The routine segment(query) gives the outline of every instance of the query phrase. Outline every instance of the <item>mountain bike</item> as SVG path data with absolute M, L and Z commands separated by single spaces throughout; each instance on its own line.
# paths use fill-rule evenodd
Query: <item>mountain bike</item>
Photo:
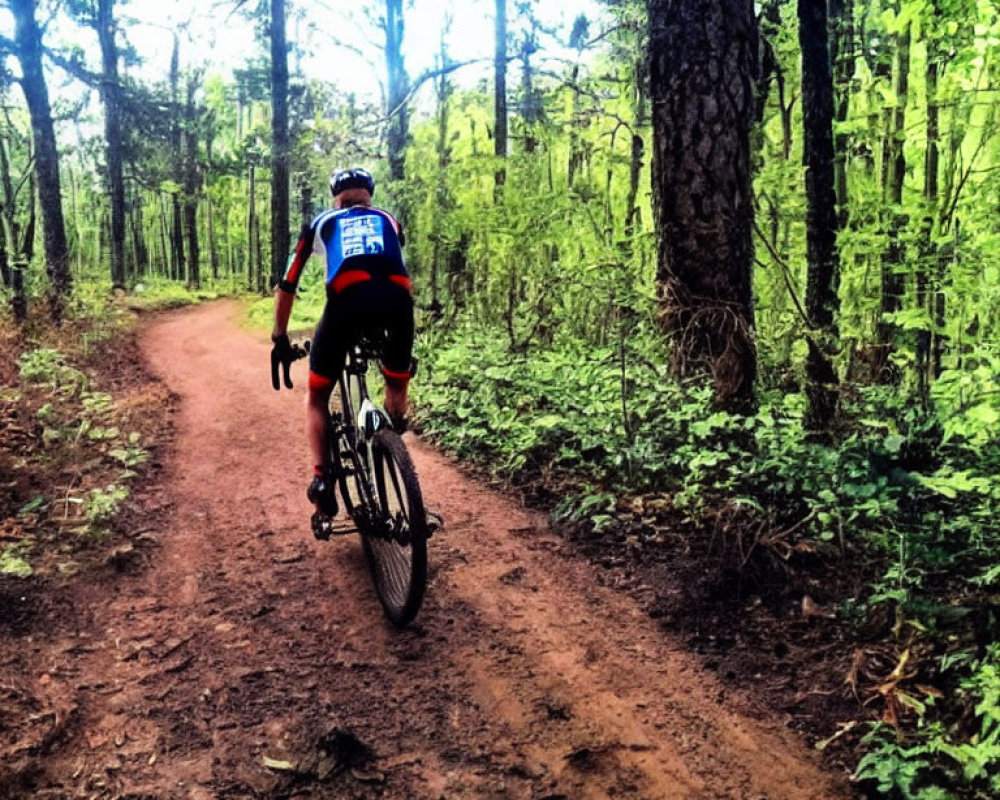
M 404 443 L 384 411 L 371 400 L 366 382 L 369 363 L 377 359 L 382 351 L 379 337 L 364 337 L 348 352 L 345 365 L 331 400 L 327 426 L 328 465 L 336 481 L 351 523 L 339 523 L 318 511 L 312 516 L 312 530 L 317 539 L 328 540 L 334 535 L 359 533 L 378 597 L 388 619 L 396 626 L 403 627 L 415 618 L 424 597 L 427 577 L 427 540 L 439 523 L 434 517 L 429 525 L 415 468 Z M 293 351 L 299 359 L 307 354 L 309 342 L 296 346 Z

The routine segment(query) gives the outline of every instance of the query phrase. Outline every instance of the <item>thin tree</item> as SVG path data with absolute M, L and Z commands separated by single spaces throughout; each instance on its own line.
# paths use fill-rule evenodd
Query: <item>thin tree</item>
M 902 198 L 906 166 L 904 149 L 905 133 L 905 116 L 908 96 L 911 38 L 911 25 L 907 22 L 897 35 L 893 64 L 893 92 L 895 100 L 887 115 L 888 127 L 885 133 L 883 148 L 883 198 L 886 203 L 887 245 L 882 257 L 881 270 L 881 315 L 877 328 L 880 353 L 877 377 L 880 381 L 890 383 L 898 381 L 900 376 L 889 358 L 895 348 L 898 326 L 890 316 L 902 310 L 906 283 L 902 268 L 904 257 L 903 230 L 908 220 L 902 205 Z M 894 10 L 900 10 L 897 2 Z
M 199 84 L 200 76 L 196 73 L 188 76 L 185 101 L 183 147 L 184 156 L 183 179 L 183 211 L 184 239 L 186 239 L 189 266 L 188 285 L 194 288 L 200 288 L 200 250 L 197 226 L 197 211 L 201 182 L 198 160 L 199 148 L 199 127 L 195 95 Z
M 837 248 L 837 202 L 835 190 L 835 157 L 833 137 L 834 102 L 832 73 L 828 43 L 828 24 L 826 3 L 813 0 L 798 0 L 799 39 L 802 56 L 802 101 L 804 136 L 803 140 L 807 210 L 807 259 L 806 312 L 811 330 L 807 336 L 806 391 L 808 405 L 805 421 L 806 428 L 813 431 L 827 431 L 835 416 L 838 402 L 838 381 L 831 355 L 834 344 L 839 334 L 837 326 L 839 273 L 839 258 Z
M 498 164 L 494 175 L 495 185 L 498 189 L 504 185 L 506 180 L 506 170 L 505 161 L 507 156 L 508 132 L 508 122 L 506 88 L 506 65 L 507 25 L 506 0 L 496 0 L 494 67 L 494 151 Z
M 753 0 L 648 0 L 650 92 L 653 112 L 652 182 L 658 249 L 657 276 L 663 323 L 673 343 L 672 370 L 678 378 L 705 372 L 713 377 L 715 405 L 736 412 L 747 412 L 753 408 L 756 365 L 752 295 L 752 206 L 750 164 L 750 141 L 757 62 L 757 32 Z
M 49 97 L 42 66 L 42 33 L 35 18 L 36 0 L 10 0 L 10 7 L 15 19 L 15 40 L 12 47 L 21 65 L 22 76 L 20 81 L 30 113 L 33 133 L 38 196 L 42 214 L 46 271 L 51 283 L 50 314 L 55 322 L 61 321 L 66 298 L 71 290 L 71 277 L 69 269 L 69 252 L 62 206 L 59 160 Z
M 182 147 L 182 114 L 180 98 L 180 48 L 179 35 L 174 33 L 169 75 L 171 106 L 173 110 L 170 132 L 170 144 L 173 186 L 171 193 L 172 224 L 170 231 L 171 251 L 173 255 L 172 264 L 172 278 L 179 281 L 185 280 L 186 274 L 182 217 L 182 207 L 180 193 L 184 183 L 184 163 Z
M 271 277 L 275 284 L 283 272 L 286 257 L 290 247 L 289 174 L 289 123 L 288 100 L 288 50 L 286 40 L 286 17 L 285 0 L 271 0 L 271 93 L 272 115 L 271 200 Z
M 102 57 L 102 71 L 100 81 L 100 94 L 104 109 L 105 125 L 107 182 L 111 205 L 110 267 L 112 288 L 121 289 L 126 288 L 125 256 L 126 219 L 122 148 L 122 123 L 121 90 L 118 72 L 118 51 L 115 39 L 114 0 L 99 0 L 94 25 L 98 34 Z
M 405 149 L 408 137 L 408 114 L 406 102 L 409 90 L 409 79 L 404 66 L 402 51 L 404 29 L 403 0 L 386 0 L 386 14 L 384 22 L 386 63 L 388 80 L 387 95 L 388 104 L 387 115 L 389 119 L 387 141 L 390 180 L 394 182 L 402 181 L 405 176 Z

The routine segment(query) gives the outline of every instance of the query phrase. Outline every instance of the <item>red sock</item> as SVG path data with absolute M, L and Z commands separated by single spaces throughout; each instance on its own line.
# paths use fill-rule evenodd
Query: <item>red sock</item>
M 325 476 L 325 466 L 321 464 L 314 466 L 314 474 L 321 477 Z

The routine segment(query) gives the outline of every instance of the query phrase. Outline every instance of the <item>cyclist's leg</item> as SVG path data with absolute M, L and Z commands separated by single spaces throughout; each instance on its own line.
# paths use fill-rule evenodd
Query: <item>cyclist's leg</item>
M 346 349 L 342 332 L 336 322 L 338 314 L 332 299 L 327 304 L 315 331 L 310 352 L 310 369 L 306 416 L 306 433 L 314 466 L 314 475 L 308 491 L 309 500 L 330 517 L 336 514 L 335 479 L 331 474 L 327 436 L 329 427 L 329 404 L 331 395 L 342 370 Z
M 409 292 L 391 283 L 386 289 L 383 322 L 388 335 L 382 358 L 381 368 L 385 383 L 385 410 L 396 425 L 405 417 L 408 407 L 408 387 L 411 374 L 412 349 L 414 338 L 414 317 L 412 297 Z

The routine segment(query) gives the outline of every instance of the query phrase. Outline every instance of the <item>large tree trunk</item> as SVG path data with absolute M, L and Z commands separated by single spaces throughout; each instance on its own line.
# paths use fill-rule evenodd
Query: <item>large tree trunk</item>
M 118 72 L 118 53 L 115 38 L 113 10 L 114 0 L 99 0 L 96 21 L 96 26 L 102 54 L 102 69 L 100 92 L 105 114 L 107 178 L 111 209 L 110 267 L 112 289 L 126 289 L 125 253 L 126 222 L 125 217 L 125 197 L 123 173 L 120 87 Z
M 494 68 L 494 153 L 499 162 L 495 175 L 495 186 L 500 187 L 505 184 L 506 176 L 505 160 L 507 156 L 508 136 L 508 117 L 506 91 L 506 55 L 507 31 L 506 0 L 496 0 Z
M 833 127 L 834 110 L 832 73 L 828 48 L 826 3 L 810 0 L 798 0 L 799 38 L 802 55 L 802 104 L 804 119 L 804 157 L 807 211 L 807 261 L 806 312 L 810 325 L 806 366 L 806 394 L 809 401 L 804 426 L 811 431 L 828 431 L 835 416 L 838 402 L 837 376 L 831 354 L 838 335 L 837 316 L 839 309 L 839 265 L 836 238 L 838 225 L 835 186 Z
M 390 178 L 392 182 L 402 181 L 405 176 L 405 149 L 408 137 L 408 118 L 406 100 L 409 89 L 409 80 L 403 63 L 402 46 L 404 31 L 403 0 L 386 0 L 385 34 L 386 38 L 385 49 L 388 79 L 388 115 L 389 119 L 387 143 Z
M 752 0 L 648 0 L 650 31 L 650 90 L 653 112 L 652 182 L 658 246 L 658 281 L 663 323 L 673 342 L 672 370 L 677 377 L 706 372 L 713 378 L 717 406 L 740 413 L 753 409 L 756 368 L 752 290 L 752 206 L 750 164 L 750 138 L 757 59 L 757 33 Z
M 41 34 L 35 18 L 36 0 L 10 0 L 10 7 L 15 19 L 15 37 L 22 74 L 21 83 L 31 118 L 36 160 L 35 169 L 43 224 L 46 270 L 52 286 L 50 308 L 53 319 L 57 322 L 61 320 L 66 297 L 71 289 L 71 278 L 69 268 L 69 252 L 62 207 L 58 154 L 48 93 L 43 73 Z
M 272 111 L 271 238 L 271 276 L 275 286 L 282 275 L 290 246 L 289 213 L 289 151 L 288 76 L 285 0 L 271 0 L 271 77 Z

